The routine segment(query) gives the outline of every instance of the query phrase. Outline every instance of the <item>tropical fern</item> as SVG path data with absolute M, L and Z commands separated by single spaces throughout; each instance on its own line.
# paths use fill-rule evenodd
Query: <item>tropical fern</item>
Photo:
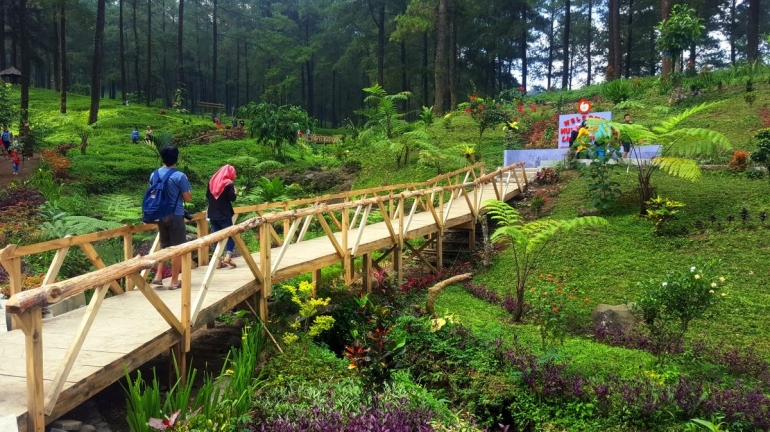
M 652 162 L 660 169 L 670 175 L 687 180 L 695 181 L 701 178 L 701 171 L 696 160 L 685 158 L 663 157 L 654 158 Z
M 104 220 L 122 223 L 136 223 L 140 218 L 142 214 L 140 199 L 142 197 L 118 194 L 102 195 L 94 208 L 95 213 L 101 215 Z
M 675 115 L 661 122 L 661 124 L 652 128 L 653 132 L 660 134 L 666 134 L 671 132 L 681 123 L 690 117 L 701 112 L 708 110 L 720 104 L 722 102 L 713 102 L 709 103 L 705 103 L 690 108 L 677 115 Z
M 40 237 L 44 240 L 62 238 L 68 235 L 79 235 L 109 229 L 118 228 L 122 226 L 120 223 L 102 220 L 84 216 L 73 216 L 69 215 L 51 222 L 45 222 L 40 225 Z
M 491 219 L 499 226 L 490 237 L 493 242 L 507 244 L 513 252 L 513 265 L 516 271 L 516 308 L 514 314 L 514 320 L 519 321 L 523 313 L 524 295 L 527 278 L 537 266 L 538 260 L 547 248 L 549 242 L 555 238 L 557 234 L 567 232 L 582 227 L 607 225 L 607 221 L 603 218 L 593 216 L 566 220 L 548 220 L 540 219 L 526 223 L 517 210 L 502 201 L 496 200 L 488 200 L 483 203 Z

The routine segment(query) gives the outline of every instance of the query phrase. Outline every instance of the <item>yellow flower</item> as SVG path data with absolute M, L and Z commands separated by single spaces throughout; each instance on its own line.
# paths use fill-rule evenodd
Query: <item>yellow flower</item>
M 227 369 L 225 372 L 226 375 L 232 375 L 234 374 L 234 370 L 230 369 Z
M 716 282 L 712 282 L 711 285 L 712 288 L 716 288 L 717 286 Z
M 721 296 L 723 297 L 726 297 L 727 294 L 723 292 L 722 294 L 721 292 Z
M 714 290 L 709 290 L 710 295 L 711 294 L 714 294 Z
M 725 278 L 723 277 L 721 277 L 719 278 L 720 282 L 725 282 Z
M 694 276 L 696 280 L 700 279 L 701 277 L 701 275 L 697 274 Z
M 443 118 L 445 119 L 449 119 L 451 117 L 452 113 L 450 112 L 446 114 Z

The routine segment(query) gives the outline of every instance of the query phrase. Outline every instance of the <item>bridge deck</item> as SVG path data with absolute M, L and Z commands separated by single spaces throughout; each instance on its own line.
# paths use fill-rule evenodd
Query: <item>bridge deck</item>
M 177 342 L 179 337 L 138 289 L 105 299 L 60 395 L 52 415 L 46 417 L 46 423 L 51 422 L 124 376 L 123 367 L 132 370 L 167 350 Z M 0 418 L 16 416 L 20 430 L 26 430 L 27 390 L 25 363 L 25 337 L 20 329 L 0 335 Z M 236 257 L 237 268 L 217 270 L 209 287 L 194 331 L 262 289 L 243 259 Z M 289 245 L 273 277 L 275 283 L 340 262 L 339 257 L 328 237 L 325 236 Z M 87 308 L 82 308 L 44 321 L 43 341 L 45 389 L 49 387 Z M 384 222 L 365 226 L 357 254 L 360 255 L 392 246 L 394 243 Z M 439 231 L 430 212 L 419 212 L 414 215 L 405 236 L 406 240 L 417 238 Z M 459 198 L 448 212 L 445 227 L 450 228 L 472 221 L 473 217 L 463 199 Z M 180 317 L 179 303 L 180 290 L 170 291 L 161 288 L 156 292 L 176 316 Z M 207 268 L 197 268 L 192 271 L 192 298 L 196 299 Z M 482 200 L 495 198 L 493 187 L 488 184 L 483 187 Z M 521 193 L 513 184 L 504 198 L 508 200 Z M 358 232 L 354 229 L 349 232 L 349 238 L 357 238 Z M 259 252 L 251 254 L 259 265 Z M 279 248 L 272 248 L 272 256 L 277 257 Z M 334 234 L 341 242 L 341 233 Z

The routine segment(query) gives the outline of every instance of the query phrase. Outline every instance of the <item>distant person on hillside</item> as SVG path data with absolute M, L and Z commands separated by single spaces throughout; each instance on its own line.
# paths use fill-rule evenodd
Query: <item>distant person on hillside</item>
M 238 121 L 236 117 L 233 117 L 232 120 L 232 128 L 234 129 L 238 127 Z
M 622 157 L 625 158 L 627 157 L 630 151 L 632 144 L 630 137 L 625 133 L 621 138 L 621 142 L 623 149 Z M 627 112 L 624 116 L 624 124 L 632 124 L 631 117 Z
M 240 119 L 239 124 L 240 129 L 243 130 L 245 126 L 245 121 L 242 119 Z
M 138 127 L 135 126 L 131 134 L 131 142 L 135 144 L 139 142 L 140 138 L 140 134 L 138 130 Z
M 152 141 L 153 137 L 153 132 L 152 128 L 148 125 L 145 132 L 145 140 Z
M 234 212 L 232 204 L 236 199 L 236 191 L 233 183 L 236 177 L 236 169 L 228 164 L 221 167 L 210 179 L 206 194 L 208 202 L 207 216 L 211 224 L 212 232 L 218 231 L 228 227 L 232 226 Z M 232 256 L 234 252 L 235 244 L 232 238 L 229 238 L 226 245 L 226 254 L 224 260 L 221 261 L 218 268 L 222 268 L 226 266 L 237 267 L 232 261 Z
M 13 175 L 18 175 L 18 172 L 20 164 L 20 157 L 18 152 L 16 149 L 12 149 L 14 150 L 11 150 L 10 157 L 12 162 L 13 168 Z
M 13 134 L 9 131 L 7 124 L 3 126 L 3 131 L 1 136 L 2 138 L 2 144 L 4 149 L 4 153 L 9 154 L 10 154 L 10 148 L 11 142 L 13 138 Z

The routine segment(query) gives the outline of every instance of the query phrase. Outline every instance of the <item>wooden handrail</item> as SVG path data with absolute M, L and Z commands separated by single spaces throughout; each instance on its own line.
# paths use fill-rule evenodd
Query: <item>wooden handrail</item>
M 414 197 L 426 196 L 449 191 L 462 190 L 480 185 L 494 179 L 497 175 L 524 166 L 518 163 L 500 169 L 469 182 L 386 195 L 329 205 L 324 204 L 298 209 L 265 214 L 186 243 L 158 251 L 143 257 L 137 257 L 82 275 L 70 279 L 14 294 L 9 300 L 6 306 L 6 312 L 13 314 L 21 314 L 29 310 L 45 307 L 94 287 L 103 285 L 153 267 L 174 257 L 187 254 L 246 231 L 266 224 L 349 209 L 361 206 L 375 205 L 383 209 L 382 203 L 393 200 L 403 200 Z M 76 236 L 45 242 L 56 247 L 78 244 Z M 99 232 L 77 237 L 85 237 L 92 241 L 99 238 Z M 16 247 L 11 249 L 12 253 L 20 248 Z M 141 228 L 141 226 L 122 228 Z

